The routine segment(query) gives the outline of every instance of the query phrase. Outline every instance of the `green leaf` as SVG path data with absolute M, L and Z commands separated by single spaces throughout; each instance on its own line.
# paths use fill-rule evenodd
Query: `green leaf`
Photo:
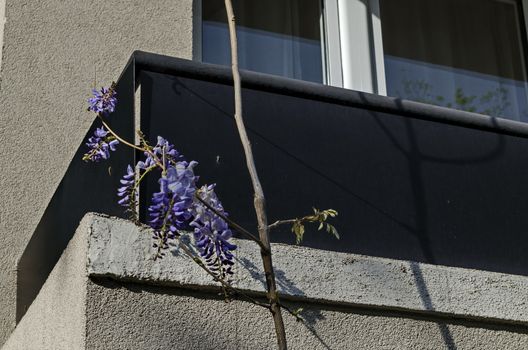
M 305 228 L 301 221 L 300 220 L 296 220 L 293 224 L 292 229 L 292 233 L 293 231 L 296 236 L 296 244 L 300 244 L 302 242 L 303 236 L 305 232 Z
M 336 239 L 340 239 L 340 236 L 338 232 L 334 226 L 330 224 L 326 223 L 327 228 L 327 232 L 333 235 Z

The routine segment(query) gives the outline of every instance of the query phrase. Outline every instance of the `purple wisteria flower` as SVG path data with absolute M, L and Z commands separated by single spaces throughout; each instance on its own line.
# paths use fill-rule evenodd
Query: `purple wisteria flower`
M 86 144 L 90 150 L 83 156 L 83 160 L 86 161 L 98 162 L 102 159 L 107 160 L 110 156 L 110 151 L 115 151 L 117 146 L 119 142 L 113 135 L 109 135 L 108 131 L 102 127 L 96 129 L 92 137 L 89 138 Z
M 155 230 L 154 235 L 155 242 L 153 247 L 158 248 L 158 255 L 165 255 L 159 251 L 168 248 L 168 240 L 174 238 L 179 235 L 179 230 L 184 230 L 189 228 L 189 223 L 192 218 L 190 209 L 193 204 L 193 200 L 196 189 L 196 177 L 192 169 L 198 164 L 193 161 L 189 163 L 185 161 L 180 161 L 173 165 L 169 164 L 166 171 L 159 180 L 160 187 L 160 191 L 153 194 L 152 203 L 148 209 L 151 219 L 148 224 Z
M 93 97 L 89 98 L 88 101 L 89 105 L 88 109 L 96 113 L 106 116 L 111 113 L 114 112 L 117 101 L 114 85 L 108 88 L 102 87 L 101 90 L 92 89 Z
M 130 219 L 136 222 L 138 221 L 136 206 L 137 205 L 138 195 L 136 183 L 136 174 L 134 168 L 128 164 L 127 172 L 120 181 L 123 186 L 119 188 L 117 194 L 120 199 L 118 202 L 118 204 L 127 208 L 126 212 L 127 211 L 130 215 Z
M 154 193 L 148 210 L 150 218 L 148 223 L 154 230 L 153 237 L 155 241 L 153 245 L 157 250 L 156 259 L 166 254 L 161 251 L 168 249 L 168 241 L 180 236 L 183 231 L 194 231 L 195 242 L 201 257 L 214 275 L 222 279 L 231 274 L 234 257 L 232 253 L 237 247 L 229 242 L 232 234 L 226 222 L 196 198 L 198 176 L 194 174 L 195 161 L 187 162 L 181 154 L 163 137 L 158 136 L 156 145 L 152 147 L 145 141 L 143 134 L 139 132 L 141 140 L 140 149 L 144 150 L 145 159 L 136 163 L 135 167 L 128 165 L 126 173 L 120 181 L 122 186 L 118 188 L 118 204 L 124 207 L 134 222 L 139 223 L 138 209 L 139 185 L 147 174 L 154 171 L 161 175 L 158 181 L 160 187 L 159 192 Z M 101 127 L 96 129 L 86 144 L 90 149 L 83 157 L 84 161 L 98 162 L 110 158 L 110 152 L 115 151 L 118 144 L 118 136 Z M 88 99 L 88 110 L 95 112 L 101 118 L 115 111 L 117 100 L 114 82 L 110 87 L 103 87 L 99 90 L 93 89 L 93 96 Z M 199 197 L 222 215 L 226 215 L 222 205 L 214 192 L 214 185 L 201 187 Z
M 170 165 L 174 166 L 177 162 L 184 161 L 184 157 L 175 149 L 173 145 L 168 142 L 167 140 L 160 136 L 158 136 L 157 140 L 157 144 L 152 148 L 152 152 L 159 161 L 161 162 L 165 161 L 164 165 L 166 168 Z M 137 164 L 140 169 L 147 169 L 157 164 L 151 153 L 145 151 L 145 160 L 141 161 Z
M 232 237 L 232 233 L 226 221 L 196 199 L 192 211 L 194 218 L 190 225 L 194 228 L 194 233 L 197 247 L 199 248 L 200 254 L 207 264 L 210 269 L 222 278 L 226 277 L 226 274 L 232 274 L 232 268 L 234 257 L 232 252 L 238 247 L 228 241 Z M 214 191 L 215 185 L 203 185 L 198 193 L 201 199 L 224 216 L 228 216 Z

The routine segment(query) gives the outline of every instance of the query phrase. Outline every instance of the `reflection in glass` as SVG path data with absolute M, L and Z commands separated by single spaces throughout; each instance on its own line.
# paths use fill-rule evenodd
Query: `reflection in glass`
M 528 122 L 527 82 L 524 55 L 523 35 L 521 30 L 520 7 L 517 1 L 511 0 L 380 0 L 380 4 L 385 62 L 387 95 L 474 112 Z
M 233 4 L 238 26 L 237 33 L 239 44 L 239 63 L 241 68 L 298 79 L 322 83 L 323 78 L 322 50 L 320 24 L 321 10 L 319 0 L 235 0 Z M 202 60 L 206 62 L 226 65 L 230 65 L 229 35 L 226 20 L 226 15 L 223 1 L 213 0 L 203 0 L 202 5 L 202 39 Z

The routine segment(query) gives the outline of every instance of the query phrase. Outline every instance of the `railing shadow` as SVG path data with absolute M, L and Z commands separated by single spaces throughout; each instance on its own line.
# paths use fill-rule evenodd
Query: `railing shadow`
M 320 343 L 325 349 L 331 350 L 330 346 L 325 342 L 317 332 L 316 327 L 318 322 L 325 319 L 324 315 L 320 310 L 307 308 L 302 310 L 299 314 L 302 323 L 307 329 Z M 282 269 L 275 268 L 275 272 L 276 282 L 280 292 L 292 296 L 301 297 L 306 296 L 302 290 L 296 286 L 295 282 L 286 276 L 286 274 Z M 245 257 L 240 257 L 236 256 L 235 258 L 238 263 L 236 266 L 247 271 L 254 280 L 260 283 L 263 288 L 266 289 L 265 273 L 250 260 Z M 183 244 L 193 253 L 198 255 L 199 253 L 192 242 L 191 238 L 187 235 L 182 235 L 178 243 L 171 244 L 170 252 L 174 256 L 179 257 L 183 257 L 183 255 L 178 248 L 178 245 Z M 283 299 L 282 303 L 285 303 Z
M 324 314 L 319 309 L 311 308 L 307 308 L 302 310 L 299 314 L 302 323 L 307 329 L 319 342 L 325 349 L 331 350 L 330 347 L 318 333 L 316 329 L 316 324 L 320 321 L 324 320 L 325 318 Z M 288 278 L 283 270 L 275 268 L 276 281 L 280 291 L 285 294 L 300 297 L 306 296 L 304 292 L 296 286 L 294 281 Z M 243 257 L 241 258 L 236 258 L 240 266 L 250 273 L 251 277 L 255 280 L 261 283 L 264 288 L 266 288 L 265 276 L 263 271 L 256 266 L 252 261 Z
M 421 299 L 423 307 L 428 311 L 435 311 L 434 305 L 431 299 L 429 291 L 420 267 L 419 263 L 415 262 L 410 262 L 410 265 L 417 289 Z M 448 326 L 444 323 L 436 322 L 443 340 L 448 350 L 457 350 L 456 344 L 452 334 Z

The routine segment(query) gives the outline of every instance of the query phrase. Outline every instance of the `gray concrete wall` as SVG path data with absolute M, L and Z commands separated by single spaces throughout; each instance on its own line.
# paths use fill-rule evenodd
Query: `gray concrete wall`
M 74 237 L 36 299 L 2 350 L 28 349 L 275 349 L 273 322 L 269 311 L 244 300 L 224 301 L 218 285 L 194 263 L 175 248 L 164 259 L 154 261 L 151 245 L 151 231 L 124 220 L 89 214 L 83 220 Z M 285 311 L 284 316 L 290 349 L 524 349 L 528 348 L 528 277 L 516 276 L 466 269 L 437 266 L 274 244 L 272 248 L 283 303 L 294 309 L 302 306 L 304 322 L 298 322 Z M 233 283 L 255 298 L 264 298 L 261 264 L 257 246 L 251 242 L 238 240 L 237 266 Z
M 5 344 L 1 349 L 40 349 L 69 350 L 85 348 L 86 328 L 87 283 L 86 264 L 86 259 L 88 248 L 88 240 L 92 219 L 89 215 L 80 224 L 73 238 L 52 271 L 37 297 Z
M 235 301 L 227 303 L 213 295 L 173 288 L 165 288 L 134 284 L 95 280 L 88 284 L 87 328 L 86 349 L 161 349 L 236 350 L 276 349 L 272 319 L 268 311 L 245 301 Z M 528 348 L 528 335 L 510 327 L 491 327 L 486 323 L 455 322 L 451 320 L 420 318 L 410 315 L 352 308 L 335 307 L 303 302 L 293 304 L 294 307 L 305 307 L 306 323 L 298 322 L 288 314 L 284 314 L 289 349 L 308 350 L 439 350 L 443 349 L 474 350 L 522 350 Z
M 193 48 L 193 9 L 192 0 L 11 0 L 5 0 L 6 6 L 6 21 L 4 33 L 2 62 L 0 76 L 0 163 L 2 167 L 0 174 L 0 274 L 0 345 L 15 326 L 15 300 L 16 262 L 34 230 L 44 210 L 92 120 L 93 114 L 86 112 L 86 102 L 96 75 L 98 84 L 107 84 L 116 79 L 133 50 L 138 49 L 191 59 Z

